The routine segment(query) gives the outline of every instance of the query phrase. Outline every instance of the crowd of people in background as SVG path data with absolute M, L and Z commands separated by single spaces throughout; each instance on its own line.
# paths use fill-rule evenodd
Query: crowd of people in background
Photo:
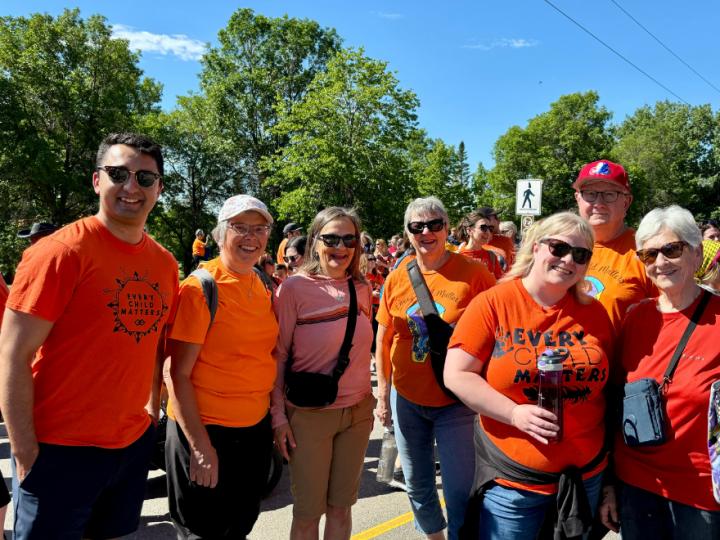
M 162 149 L 142 134 L 113 134 L 102 140 L 91 181 L 100 201 L 98 214 L 61 227 L 39 222 L 18 235 L 33 242 L 23 255 L 11 289 L 0 282 L 0 299 L 5 307 L 0 336 L 0 403 L 11 444 L 16 539 L 113 538 L 132 533 L 138 525 L 163 388 L 168 392 L 165 457 L 170 514 L 179 538 L 246 538 L 257 520 L 274 447 L 289 463 L 293 500 L 292 540 L 318 539 L 323 515 L 325 540 L 348 540 L 374 418 L 393 430 L 416 529 L 429 539 L 601 538 L 605 528 L 621 531 L 623 538 L 720 538 L 720 227 L 715 220 L 700 224 L 681 206 L 653 209 L 633 231 L 625 221 L 633 199 L 630 179 L 623 166 L 604 159 L 583 165 L 572 185 L 578 209 L 547 216 L 519 235 L 516 224 L 481 206 L 452 224 L 443 203 L 433 196 L 413 200 L 406 206 L 402 234 L 372 239 L 354 209 L 331 207 L 320 210 L 306 229 L 297 222 L 286 223 L 275 258 L 267 248 L 275 220 L 265 203 L 245 193 L 228 198 L 221 207 L 211 236 L 218 253 L 211 258 L 209 238 L 198 228 L 192 247 L 192 273 L 179 282 L 177 261 L 145 232 L 146 220 L 163 188 Z M 439 463 L 446 513 L 436 488 L 436 459 Z M 0 507 L 11 500 L 0 483 Z M 371 383 L 373 364 L 378 385 L 374 396 Z

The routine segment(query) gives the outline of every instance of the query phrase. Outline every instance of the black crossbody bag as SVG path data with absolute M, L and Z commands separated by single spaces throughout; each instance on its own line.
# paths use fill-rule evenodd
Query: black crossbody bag
M 458 400 L 457 396 L 445 386 L 443 374 L 448 344 L 454 328 L 442 319 L 437 311 L 434 301 L 416 261 L 412 260 L 407 264 L 406 268 L 427 328 L 430 348 L 431 364 L 436 381 L 445 394 L 454 400 Z
M 349 354 L 352 346 L 352 339 L 354 335 L 357 317 L 357 298 L 352 276 L 348 281 L 348 286 L 350 298 L 350 303 L 345 334 L 336 365 L 331 375 L 317 373 L 292 371 L 293 360 L 291 353 L 287 358 L 285 374 L 285 396 L 293 404 L 300 407 L 326 407 L 335 402 L 337 398 L 339 380 L 347 368 L 350 362 Z
M 662 444 L 666 441 L 666 417 L 664 403 L 662 397 L 663 389 L 672 382 L 672 377 L 682 354 L 711 296 L 709 291 L 703 290 L 703 294 L 679 343 L 664 374 L 662 385 L 653 378 L 643 378 L 624 385 L 622 407 L 622 432 L 625 443 L 630 447 L 654 446 Z

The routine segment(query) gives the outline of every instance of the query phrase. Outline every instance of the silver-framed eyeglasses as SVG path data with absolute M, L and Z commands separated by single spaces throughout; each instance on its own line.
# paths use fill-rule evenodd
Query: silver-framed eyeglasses
M 244 223 L 228 223 L 228 225 L 233 231 L 242 236 L 246 236 L 250 234 L 259 237 L 265 237 L 269 235 L 271 229 L 271 225 L 251 225 Z

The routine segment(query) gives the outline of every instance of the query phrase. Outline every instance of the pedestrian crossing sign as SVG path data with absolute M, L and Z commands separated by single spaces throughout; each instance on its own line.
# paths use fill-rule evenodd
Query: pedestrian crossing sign
M 539 179 L 523 179 L 517 180 L 516 189 L 516 215 L 523 216 L 537 216 L 541 215 L 542 188 L 543 180 Z

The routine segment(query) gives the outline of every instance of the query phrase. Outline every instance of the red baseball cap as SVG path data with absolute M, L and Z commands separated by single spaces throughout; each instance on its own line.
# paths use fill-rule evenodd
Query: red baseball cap
M 592 180 L 611 182 L 617 183 L 622 187 L 629 192 L 630 188 L 628 175 L 624 168 L 620 165 L 607 160 L 599 160 L 587 164 L 583 166 L 576 180 L 573 184 L 574 189 L 579 190 L 582 184 L 587 181 Z

